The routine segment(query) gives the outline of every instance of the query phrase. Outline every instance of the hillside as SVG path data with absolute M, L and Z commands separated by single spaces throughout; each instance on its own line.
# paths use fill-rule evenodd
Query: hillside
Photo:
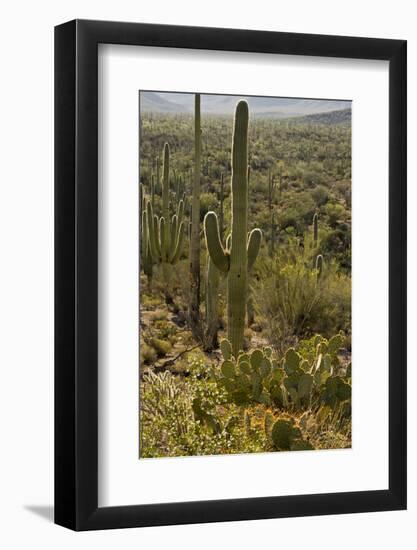
M 246 99 L 249 105 L 252 118 L 270 118 L 279 119 L 315 115 L 350 109 L 350 102 L 342 100 L 331 100 L 300 98 L 270 97 L 252 97 L 210 94 L 201 96 L 201 107 L 202 113 L 212 115 L 232 116 L 238 99 Z M 158 114 L 169 113 L 185 114 L 192 113 L 194 108 L 194 95 L 186 93 L 171 93 L 148 91 L 141 91 L 140 96 L 141 112 Z
M 293 118 L 294 122 L 305 124 L 338 124 L 343 125 L 350 126 L 351 122 L 351 108 L 324 113 L 320 113 L 308 115 L 301 117 Z

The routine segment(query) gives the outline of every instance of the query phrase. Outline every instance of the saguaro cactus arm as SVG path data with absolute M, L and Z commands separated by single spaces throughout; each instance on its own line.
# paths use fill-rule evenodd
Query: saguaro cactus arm
M 228 272 L 230 264 L 229 260 L 230 258 L 223 248 L 220 238 L 217 215 L 213 212 L 208 212 L 204 219 L 204 227 L 206 242 L 206 246 L 209 253 L 210 257 L 214 264 L 220 271 L 225 273 Z
M 248 239 L 247 247 L 248 267 L 248 271 L 250 271 L 259 253 L 262 236 L 262 232 L 259 228 L 255 228 L 250 232 Z
M 317 280 L 319 280 L 321 278 L 323 269 L 323 257 L 320 253 L 316 258 L 316 264 L 317 276 Z
M 211 349 L 218 346 L 217 337 L 218 325 L 219 323 L 217 307 L 219 280 L 219 271 L 215 266 L 211 259 L 209 253 L 207 257 L 206 292 L 206 329 L 205 338 L 208 349 Z
M 157 246 L 158 236 L 157 231 L 157 227 L 155 227 L 153 210 L 152 205 L 149 200 L 146 206 L 148 228 L 148 232 L 150 248 L 151 254 L 155 262 L 159 260 L 160 252 Z
M 185 226 L 184 221 L 182 221 L 179 226 L 179 228 L 177 234 L 177 239 L 175 248 L 172 255 L 170 259 L 170 263 L 175 264 L 179 259 L 181 255 L 183 248 L 185 237 Z

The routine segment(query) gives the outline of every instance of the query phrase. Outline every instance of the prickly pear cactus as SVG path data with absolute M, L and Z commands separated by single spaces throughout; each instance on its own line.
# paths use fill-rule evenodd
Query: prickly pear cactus
M 275 423 L 272 428 L 271 436 L 274 447 L 278 450 L 282 451 L 313 450 L 314 448 L 309 441 L 305 440 L 303 437 L 302 431 L 292 418 L 280 418 Z
M 220 346 L 224 359 L 221 365 L 220 374 L 217 378 L 217 382 L 226 389 L 230 400 L 238 404 L 261 403 L 267 406 L 274 404 L 280 406 L 284 405 L 284 395 L 285 389 L 282 385 L 285 374 L 277 360 L 273 358 L 271 348 L 255 349 L 250 353 L 240 353 L 237 358 L 233 354 L 232 346 L 227 339 L 221 341 Z

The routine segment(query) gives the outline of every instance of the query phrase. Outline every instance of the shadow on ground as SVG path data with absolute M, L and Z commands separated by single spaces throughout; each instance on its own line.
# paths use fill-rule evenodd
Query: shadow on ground
M 51 505 L 28 505 L 24 506 L 25 509 L 26 510 L 48 521 L 49 522 L 53 522 L 54 520 L 54 507 Z

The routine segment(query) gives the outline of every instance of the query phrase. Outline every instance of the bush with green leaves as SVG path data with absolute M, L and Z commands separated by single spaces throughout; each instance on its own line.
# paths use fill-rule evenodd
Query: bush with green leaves
M 189 361 L 189 373 L 188 377 L 176 376 L 167 371 L 157 374 L 151 371 L 144 375 L 140 388 L 141 405 L 140 410 L 140 458 L 171 456 L 186 456 L 227 454 L 247 452 L 260 452 L 266 450 L 268 443 L 264 430 L 249 430 L 245 421 L 245 415 L 241 408 L 227 402 L 226 394 L 220 387 L 206 376 L 207 369 L 202 360 L 192 356 Z
M 305 238 L 302 244 L 298 238 L 292 237 L 285 248 L 279 246 L 274 258 L 269 258 L 266 254 L 262 254 L 255 265 L 253 281 L 253 292 L 256 315 L 271 345 L 281 354 L 289 347 L 297 344 L 298 340 L 318 333 L 328 337 L 340 330 L 346 333 L 350 332 L 351 320 L 351 278 L 341 271 L 332 259 L 325 258 L 320 284 L 317 284 L 317 272 L 315 265 L 319 248 L 315 246 L 311 238 Z

